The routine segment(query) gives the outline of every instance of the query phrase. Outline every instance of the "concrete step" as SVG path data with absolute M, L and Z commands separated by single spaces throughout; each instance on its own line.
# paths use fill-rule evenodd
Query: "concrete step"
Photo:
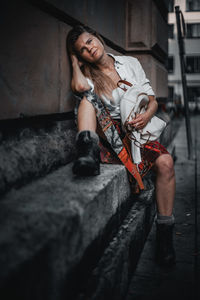
M 113 296 L 115 300 L 124 298 L 130 275 L 136 265 L 152 222 L 155 213 L 154 202 L 154 180 L 151 173 L 145 177 L 146 190 L 137 197 L 131 193 L 125 168 L 120 165 L 101 165 L 101 175 L 95 177 L 77 178 L 71 172 L 72 163 L 62 167 L 60 166 L 72 159 L 75 153 L 74 142 L 76 130 L 71 128 L 67 122 L 60 122 L 48 129 L 39 130 L 38 134 L 26 130 L 20 133 L 20 137 L 3 142 L 0 149 L 1 154 L 1 165 L 0 176 L 3 181 L 0 190 L 5 194 L 1 196 L 0 207 L 0 298 L 11 299 L 17 296 L 22 300 L 43 299 L 48 300 L 77 299 L 101 299 Z M 115 286 L 116 292 L 112 293 Z
M 1 291 L 10 293 L 10 286 L 23 279 L 23 285 L 26 290 L 30 284 L 30 280 L 32 286 L 43 285 L 42 289 L 45 294 L 45 299 L 61 299 L 51 295 L 57 293 L 58 287 L 64 281 L 66 276 L 81 260 L 86 250 L 97 238 L 102 237 L 104 230 L 109 222 L 130 195 L 130 189 L 125 168 L 120 165 L 101 165 L 101 175 L 95 177 L 77 178 L 73 176 L 71 169 L 71 163 L 49 174 L 45 177 L 37 180 L 19 189 L 13 189 L 2 198 L 0 204 L 0 279 Z M 21 299 L 40 299 L 39 295 L 32 293 L 30 288 L 30 294 L 28 298 L 22 296 L 24 291 L 15 290 L 16 294 L 22 292 Z M 37 268 L 38 274 L 45 273 L 49 279 L 37 277 L 31 279 L 32 275 L 32 268 Z M 41 279 L 43 283 L 39 282 Z
M 147 189 L 140 194 L 135 200 L 126 217 L 119 228 L 117 232 L 105 250 L 97 265 L 85 280 L 82 279 L 82 285 L 79 293 L 76 297 L 72 297 L 72 299 L 83 300 L 85 299 L 98 300 L 104 299 L 119 300 L 125 299 L 127 293 L 127 289 L 132 275 L 135 269 L 144 246 L 147 237 L 152 225 L 155 215 L 154 186 L 150 178 L 149 183 L 145 182 Z
M 75 143 L 75 136 L 77 131 L 73 120 L 63 121 L 54 121 L 43 122 L 42 124 L 33 124 L 28 127 L 28 126 L 12 128 L 11 133 L 5 132 L 0 128 L 0 195 L 8 191 L 13 187 L 20 187 L 35 179 L 46 175 L 62 165 L 68 163 L 74 159 L 76 154 Z
M 147 190 L 142 193 L 137 200 L 134 196 L 130 197 L 130 189 L 126 171 L 122 165 L 101 165 L 101 175 L 93 177 L 77 178 L 71 172 L 71 163 L 18 189 L 13 189 L 3 196 L 0 203 L 0 298 L 5 300 L 17 297 L 28 300 L 36 300 L 75 299 L 81 296 L 83 287 L 89 294 L 88 282 L 96 282 L 96 287 L 93 299 L 99 299 L 101 293 L 111 294 L 105 275 L 109 266 L 112 270 L 109 276 L 113 279 L 112 286 L 119 278 L 118 274 L 121 266 L 125 274 L 130 267 L 129 262 L 135 265 L 149 229 L 154 209 L 147 204 L 144 199 L 153 199 L 152 186 L 152 178 L 146 179 Z M 133 250 L 128 261 L 125 259 L 129 251 L 126 245 Z M 124 280 L 123 291 L 128 281 Z M 137 201 L 144 206 L 138 206 Z M 134 203 L 133 209 L 129 211 Z

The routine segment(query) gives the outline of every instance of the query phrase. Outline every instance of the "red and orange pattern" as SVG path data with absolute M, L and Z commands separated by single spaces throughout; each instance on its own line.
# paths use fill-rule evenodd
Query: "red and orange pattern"
M 169 154 L 169 153 L 163 145 L 162 145 L 157 141 L 152 141 L 142 145 L 141 149 L 141 153 L 142 161 L 138 166 L 138 170 L 141 177 L 144 177 L 153 166 L 155 162 L 155 161 L 160 155 L 165 154 Z M 121 162 L 116 154 L 112 149 L 107 141 L 103 137 L 102 133 L 98 132 L 100 137 L 100 141 L 101 157 L 101 162 L 103 163 L 116 164 L 121 164 Z M 125 135 L 122 130 L 121 126 L 120 121 L 116 120 L 112 120 L 118 132 L 119 133 L 124 145 L 130 156 L 131 158 L 131 144 L 129 139 Z M 131 183 L 132 186 L 134 182 L 134 186 L 135 192 L 138 192 L 138 188 L 137 188 L 135 180 L 133 180 L 133 176 L 129 175 L 129 179 Z M 99 127 L 98 130 L 100 130 Z

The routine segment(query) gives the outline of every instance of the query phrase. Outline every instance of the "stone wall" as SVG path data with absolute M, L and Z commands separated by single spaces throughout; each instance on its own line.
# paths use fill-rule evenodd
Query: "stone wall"
M 164 65 L 167 53 L 167 28 L 166 17 L 167 11 L 164 2 L 148 0 L 143 1 L 133 0 L 122 1 L 117 0 L 114 5 L 112 0 L 92 1 L 87 0 L 63 1 L 50 0 L 46 1 L 32 1 L 14 0 L 9 2 L 3 1 L 1 5 L 0 15 L 1 19 L 0 84 L 0 120 L 58 113 L 62 113 L 72 111 L 74 107 L 74 100 L 70 90 L 70 72 L 69 63 L 66 51 L 66 35 L 73 25 L 83 23 L 97 30 L 104 38 L 107 44 L 107 48 L 110 52 L 135 56 L 139 58 L 149 78 L 158 98 L 167 98 L 167 72 Z

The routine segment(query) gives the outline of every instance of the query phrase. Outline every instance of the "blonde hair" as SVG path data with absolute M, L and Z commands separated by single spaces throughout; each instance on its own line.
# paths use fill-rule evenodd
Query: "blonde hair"
M 108 97 L 112 94 L 112 90 L 117 87 L 116 86 L 112 79 L 101 71 L 96 65 L 83 60 L 79 53 L 77 51 L 75 47 L 75 43 L 80 35 L 85 32 L 89 33 L 99 39 L 100 43 L 101 42 L 104 46 L 105 44 L 103 40 L 97 32 L 90 28 L 86 26 L 79 25 L 70 30 L 67 37 L 67 48 L 68 54 L 74 53 L 83 64 L 81 68 L 82 71 L 85 76 L 92 80 L 94 87 L 95 92 L 99 97 L 103 94 Z

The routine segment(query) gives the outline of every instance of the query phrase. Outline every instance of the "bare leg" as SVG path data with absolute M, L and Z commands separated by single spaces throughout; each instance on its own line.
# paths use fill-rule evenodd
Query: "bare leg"
M 157 209 L 159 214 L 167 216 L 171 216 L 173 212 L 174 199 L 175 193 L 175 175 L 172 156 L 168 154 L 164 154 L 160 156 L 156 159 L 155 165 L 155 169 L 157 173 L 156 184 L 156 191 Z
M 73 173 L 79 176 L 91 176 L 100 174 L 100 155 L 99 138 L 96 132 L 96 128 L 97 124 L 96 119 L 96 113 L 94 108 L 92 104 L 84 97 L 79 106 L 78 113 L 78 133 L 76 137 L 77 154 L 77 158 L 74 163 L 72 169 Z
M 78 109 L 78 131 L 88 130 L 96 132 L 96 115 L 95 110 L 92 104 L 84 97 L 81 102 Z
M 157 173 L 156 184 L 156 191 L 157 209 L 156 232 L 156 259 L 159 264 L 165 266 L 173 266 L 175 263 L 175 251 L 173 245 L 173 235 L 174 221 L 173 210 L 175 191 L 175 175 L 172 156 L 168 154 L 163 154 L 157 158 L 155 164 L 155 168 Z

